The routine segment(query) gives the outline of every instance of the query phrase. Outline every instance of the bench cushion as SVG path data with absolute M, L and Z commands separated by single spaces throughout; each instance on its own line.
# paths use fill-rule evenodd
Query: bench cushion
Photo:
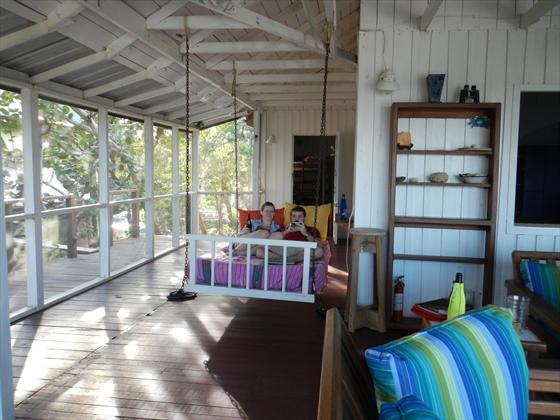
M 511 324 L 511 313 L 506 309 L 488 305 L 399 340 L 366 350 L 366 360 L 374 383 L 378 408 L 384 403 L 397 401 L 408 395 L 414 395 L 426 404 L 438 417 L 458 419 L 466 418 L 481 419 L 495 418 L 506 419 L 528 418 L 528 369 L 520 341 Z
M 413 395 L 407 396 L 395 403 L 386 403 L 381 406 L 379 420 L 437 420 L 439 419 L 432 410 L 427 407 L 426 404 Z
M 560 309 L 560 267 L 551 264 L 539 263 L 538 261 L 522 260 L 520 263 L 520 270 L 521 276 L 526 287 L 538 296 L 550 304 L 556 309 Z

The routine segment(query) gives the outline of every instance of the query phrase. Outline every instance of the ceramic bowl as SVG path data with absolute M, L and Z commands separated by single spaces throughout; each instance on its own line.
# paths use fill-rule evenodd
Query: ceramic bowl
M 467 183 L 473 184 L 486 183 L 488 179 L 488 175 L 483 175 L 463 174 L 459 174 L 459 178 L 460 178 L 462 182 Z

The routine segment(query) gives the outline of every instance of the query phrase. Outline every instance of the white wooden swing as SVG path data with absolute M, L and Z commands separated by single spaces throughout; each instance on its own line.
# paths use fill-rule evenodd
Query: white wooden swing
M 185 270 L 181 287 L 168 295 L 168 300 L 181 301 L 195 298 L 197 293 L 305 302 L 315 303 L 314 288 L 309 286 L 314 250 L 317 246 L 316 242 L 293 241 L 266 239 L 190 234 L 190 197 L 187 193 L 186 200 L 186 229 Z M 301 292 L 290 291 L 287 286 L 288 248 L 295 248 L 303 250 L 303 268 L 301 284 Z M 190 188 L 189 129 L 189 98 L 190 94 L 189 73 L 189 46 L 187 30 L 185 30 L 186 46 L 185 60 L 186 66 L 185 78 L 186 86 L 185 122 L 186 128 L 186 190 Z M 269 283 L 269 250 L 271 246 L 282 247 L 282 277 L 281 288 L 271 289 Z M 202 242 L 210 242 L 210 275 L 209 284 L 198 284 L 197 279 L 197 245 Z M 234 244 L 245 244 L 247 248 L 245 263 L 245 278 L 244 287 L 235 286 L 232 278 L 233 266 L 233 250 Z M 250 280 L 251 270 L 251 246 L 260 246 L 264 247 L 263 279 L 262 288 L 252 288 Z M 330 42 L 330 30 L 327 26 L 327 36 L 324 72 L 320 136 L 325 137 L 326 117 L 326 96 Z M 216 285 L 216 251 L 225 245 L 228 251 L 227 266 L 227 284 Z M 236 177 L 236 208 L 239 208 L 237 113 L 236 84 L 236 72 L 234 63 L 232 89 L 233 104 L 234 108 Z M 315 204 L 314 227 L 316 227 L 318 211 L 320 180 L 318 176 L 315 194 Z

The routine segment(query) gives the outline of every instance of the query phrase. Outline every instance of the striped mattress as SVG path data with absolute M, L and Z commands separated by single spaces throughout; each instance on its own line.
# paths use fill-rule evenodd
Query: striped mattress
M 328 243 L 324 247 L 324 255 L 320 260 L 316 260 L 310 267 L 309 293 L 314 293 L 322 291 L 326 285 L 329 261 L 332 255 Z M 211 255 L 207 253 L 197 257 L 196 264 L 196 284 L 203 285 L 211 285 L 211 272 L 212 262 Z M 233 256 L 232 261 L 232 288 L 246 288 L 246 281 L 247 265 L 245 256 Z M 293 292 L 301 292 L 303 272 L 303 263 L 286 265 L 286 291 Z M 228 254 L 222 250 L 217 249 L 215 259 L 215 286 L 227 286 L 228 280 Z M 264 286 L 264 260 L 256 257 L 251 257 L 249 279 L 250 283 L 249 288 L 262 290 Z M 281 264 L 269 264 L 268 271 L 268 290 L 282 290 L 283 269 Z M 185 269 L 189 272 L 189 263 L 187 263 Z

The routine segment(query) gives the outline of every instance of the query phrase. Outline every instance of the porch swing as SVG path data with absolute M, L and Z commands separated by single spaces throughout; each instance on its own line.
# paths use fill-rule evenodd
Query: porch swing
M 322 290 L 326 284 L 330 252 L 324 254 L 322 261 L 314 262 L 316 242 L 201 235 L 191 234 L 190 205 L 190 178 L 189 137 L 190 114 L 189 103 L 190 94 L 189 75 L 190 64 L 188 35 L 185 29 L 186 54 L 185 59 L 186 104 L 185 109 L 186 143 L 187 156 L 186 161 L 186 237 L 184 273 L 181 286 L 178 290 L 169 293 L 167 299 L 171 301 L 181 301 L 194 299 L 198 292 L 221 295 L 307 302 L 315 302 L 315 293 Z M 234 123 L 235 162 L 235 194 L 236 208 L 239 209 L 239 178 L 237 115 L 236 70 L 234 61 L 233 70 L 232 90 Z M 326 100 L 331 29 L 327 24 L 326 29 L 325 56 L 322 101 L 320 136 L 326 137 Z M 287 265 L 287 248 L 298 248 L 303 250 L 303 265 Z M 271 246 L 283 248 L 282 265 L 269 264 L 268 251 Z M 211 249 L 209 257 L 196 258 L 197 241 L 211 242 Z M 317 228 L 320 186 L 320 178 L 317 176 L 313 222 L 313 229 Z M 233 257 L 233 243 L 247 245 L 246 261 L 239 261 L 240 257 Z M 262 246 L 264 250 L 264 260 L 251 257 L 251 246 Z M 224 255 L 217 255 L 224 250 L 216 245 L 223 242 L 228 244 Z

